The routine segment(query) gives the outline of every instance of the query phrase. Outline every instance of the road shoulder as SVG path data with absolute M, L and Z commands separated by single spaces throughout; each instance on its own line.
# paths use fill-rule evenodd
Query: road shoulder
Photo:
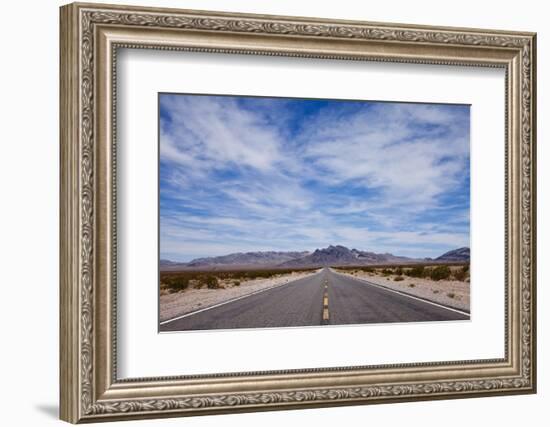
M 318 270 L 311 272 L 296 272 L 282 275 L 266 279 L 256 279 L 241 282 L 239 286 L 232 286 L 227 288 L 217 289 L 190 289 L 180 292 L 162 295 L 160 297 L 159 309 L 161 322 L 213 306 L 229 301 L 254 294 L 258 292 L 281 286 L 294 281 L 317 274 Z
M 468 283 L 453 281 L 434 281 L 408 277 L 404 276 L 402 281 L 394 281 L 394 277 L 384 277 L 376 274 L 360 272 L 352 274 L 334 268 L 334 273 L 357 279 L 364 282 L 371 283 L 380 287 L 423 300 L 461 311 L 466 313 L 470 313 L 470 284 Z

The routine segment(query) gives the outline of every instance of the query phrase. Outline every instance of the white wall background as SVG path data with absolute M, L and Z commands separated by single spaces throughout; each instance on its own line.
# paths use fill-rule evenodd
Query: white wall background
M 0 201 L 0 317 L 2 349 L 0 353 L 0 399 L 2 403 L 2 425 L 57 426 L 58 378 L 58 69 L 58 8 L 62 3 L 56 0 L 5 3 L 2 8 L 1 41 L 2 65 L 0 69 Z M 539 319 L 538 323 L 539 391 L 538 395 L 484 398 L 460 400 L 214 416 L 195 418 L 129 422 L 123 425 L 165 425 L 212 426 L 221 424 L 245 426 L 308 425 L 397 425 L 404 422 L 413 426 L 448 426 L 481 425 L 484 421 L 498 426 L 526 425 L 544 425 L 550 403 L 550 378 L 547 367 L 550 350 L 550 338 L 545 336 L 550 319 L 550 293 L 547 288 L 550 270 L 545 260 L 550 254 L 550 242 L 543 237 L 549 236 L 550 194 L 547 189 L 550 178 L 550 151 L 545 144 L 550 128 L 544 120 L 539 119 L 538 228 L 538 283 Z M 545 76 L 550 75 L 550 34 L 543 3 L 533 0 L 484 2 L 468 0 L 458 2 L 389 0 L 382 2 L 281 0 L 264 1 L 232 0 L 175 0 L 149 1 L 133 0 L 132 4 L 303 16 L 534 31 L 538 32 L 538 118 L 550 116 L 549 90 Z

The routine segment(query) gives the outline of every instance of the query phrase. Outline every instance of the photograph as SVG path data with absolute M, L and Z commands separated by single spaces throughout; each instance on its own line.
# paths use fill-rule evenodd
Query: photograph
M 292 327 L 470 320 L 470 105 L 376 101 L 159 93 L 159 332 L 243 328 Z

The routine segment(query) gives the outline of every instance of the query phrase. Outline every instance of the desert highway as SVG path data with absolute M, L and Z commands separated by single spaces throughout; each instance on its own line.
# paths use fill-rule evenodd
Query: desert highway
M 327 267 L 316 274 L 252 295 L 162 322 L 160 326 L 160 332 L 192 330 L 272 327 L 356 324 L 397 322 L 469 320 L 468 314 L 389 290 L 368 282 L 335 272 Z

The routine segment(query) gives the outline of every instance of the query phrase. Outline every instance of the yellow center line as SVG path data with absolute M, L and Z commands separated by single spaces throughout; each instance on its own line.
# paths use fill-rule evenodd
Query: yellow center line
M 324 290 L 323 297 L 323 307 L 322 324 L 324 325 L 328 324 L 329 318 L 329 311 L 328 307 L 329 303 L 328 294 L 328 280 L 325 280 Z

